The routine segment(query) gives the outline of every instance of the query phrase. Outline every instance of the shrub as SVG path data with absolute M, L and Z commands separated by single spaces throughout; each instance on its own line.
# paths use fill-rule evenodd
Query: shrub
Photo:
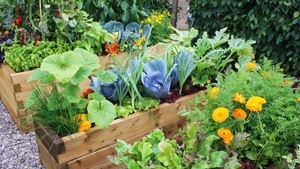
M 229 32 L 234 34 L 238 37 L 246 39 L 254 39 L 257 43 L 253 46 L 256 52 L 256 56 L 265 56 L 271 59 L 276 63 L 282 63 L 282 65 L 289 74 L 298 75 L 300 74 L 299 56 L 300 52 L 300 37 L 299 33 L 300 19 L 300 2 L 294 0 L 290 1 L 276 0 L 254 1 L 247 0 L 235 1 L 229 1 L 225 0 L 219 1 L 201 0 L 203 1 L 194 0 L 190 0 L 190 7 L 189 11 L 193 17 L 189 21 L 189 25 L 199 30 L 200 32 L 207 31 L 211 34 L 222 28 L 227 27 Z
M 92 16 L 95 21 L 99 21 L 101 23 L 105 23 L 111 20 L 116 20 L 121 22 L 125 24 L 127 24 L 131 22 L 139 22 L 145 17 L 153 11 L 151 10 L 161 10 L 170 9 L 171 5 L 169 1 L 167 0 L 151 0 L 147 1 L 139 0 L 128 0 L 124 1 L 118 0 L 117 1 L 113 0 L 102 1 L 84 0 L 83 3 L 83 8 Z

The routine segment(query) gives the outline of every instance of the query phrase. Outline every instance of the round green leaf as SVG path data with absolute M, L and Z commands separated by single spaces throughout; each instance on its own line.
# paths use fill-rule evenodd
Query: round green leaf
M 116 113 L 114 105 L 110 102 L 106 100 L 104 100 L 100 102 L 96 100 L 91 100 L 88 105 L 87 109 L 88 113 L 88 118 L 91 122 L 95 122 L 95 123 L 100 129 L 104 129 L 108 127 L 111 122 L 116 118 Z
M 69 51 L 62 54 L 57 54 L 51 55 L 45 58 L 42 63 L 41 66 L 41 70 L 44 71 L 48 71 L 49 73 L 54 75 L 57 79 L 63 83 L 66 83 L 70 81 L 72 77 L 76 74 L 79 69 L 85 62 L 80 53 L 71 51 Z

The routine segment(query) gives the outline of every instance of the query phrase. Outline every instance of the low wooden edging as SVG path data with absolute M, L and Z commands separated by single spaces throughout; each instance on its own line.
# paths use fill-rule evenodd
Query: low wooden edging
M 41 84 L 35 81 L 31 82 L 27 82 L 33 71 L 29 71 L 17 73 L 9 66 L 5 64 L 1 63 L 0 66 L 0 98 L 13 119 L 18 128 L 22 133 L 26 133 L 32 131 L 33 131 L 34 126 L 31 118 L 32 114 L 24 111 L 24 105 L 26 100 L 28 96 L 31 92 L 33 88 L 37 86 L 41 86 Z M 99 69 L 105 69 L 109 65 L 114 63 L 115 59 L 122 63 L 128 57 L 128 53 L 121 53 L 114 57 L 116 58 L 101 56 L 99 58 L 99 65 L 100 65 Z M 167 50 L 161 45 L 157 45 L 152 47 L 148 47 L 148 53 L 158 54 L 162 54 Z M 80 84 L 81 92 L 86 90 L 89 86 L 90 81 L 88 79 Z
M 154 129 L 158 127 L 161 128 L 165 134 L 167 138 L 171 138 L 178 130 L 180 128 L 185 125 L 185 118 L 178 115 L 178 112 L 182 110 L 187 105 L 188 101 L 200 94 L 201 92 L 179 98 L 175 103 L 167 104 L 168 103 L 162 104 L 157 108 L 152 110 L 153 113 L 160 125 L 158 126 L 156 122 L 149 112 L 137 112 L 125 118 L 118 119 L 112 122 L 108 128 L 104 130 L 94 127 L 88 130 L 60 138 L 51 130 L 45 128 L 40 124 L 35 124 L 35 128 L 36 138 L 39 150 L 39 155 L 42 162 L 46 169 L 53 169 L 51 168 L 62 169 L 101 168 L 120 168 L 110 163 L 106 157 L 109 155 L 116 155 L 115 148 L 118 139 L 131 143 L 141 139 Z

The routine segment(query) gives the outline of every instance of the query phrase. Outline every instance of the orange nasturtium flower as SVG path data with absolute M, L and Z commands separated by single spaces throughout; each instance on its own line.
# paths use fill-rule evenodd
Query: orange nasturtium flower
M 218 94 L 219 90 L 219 87 L 213 87 L 210 91 L 209 95 L 212 99 L 214 97 Z
M 233 111 L 233 116 L 238 119 L 245 119 L 247 116 L 246 112 L 242 109 L 240 108 L 235 108 Z
M 115 43 L 111 44 L 106 43 L 104 47 L 105 47 L 105 51 L 109 54 L 111 54 L 115 56 L 116 56 L 119 51 L 119 46 L 118 42 L 113 42 Z
M 230 145 L 231 141 L 235 138 L 234 137 L 230 129 L 224 128 L 220 128 L 217 132 L 219 137 L 223 139 L 223 141 L 226 145 Z
M 245 104 L 246 103 L 246 99 L 243 95 L 239 93 L 235 93 L 232 97 L 232 100 L 236 101 L 242 104 Z
M 252 62 L 249 62 L 244 65 L 249 69 L 252 70 L 256 69 L 257 65 L 256 64 Z
M 77 117 L 79 126 L 78 128 L 78 132 L 86 130 L 91 128 L 91 122 L 87 120 L 86 115 L 87 114 L 78 114 Z
M 260 112 L 262 109 L 262 105 L 266 103 L 266 100 L 264 98 L 256 96 L 251 97 L 249 100 L 248 100 L 246 104 L 246 108 L 252 112 Z
M 223 122 L 227 119 L 229 115 L 229 111 L 228 109 L 223 107 L 218 107 L 220 108 L 215 109 L 212 114 L 212 119 L 216 122 L 222 123 Z
M 81 96 L 82 98 L 86 98 L 87 100 L 88 95 L 94 92 L 93 89 L 89 88 L 84 92 L 83 92 Z

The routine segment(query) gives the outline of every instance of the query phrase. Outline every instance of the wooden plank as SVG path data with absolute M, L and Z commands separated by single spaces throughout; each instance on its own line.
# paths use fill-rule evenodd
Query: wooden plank
M 101 149 L 98 150 L 85 156 L 81 157 L 70 162 L 68 162 L 69 169 L 94 168 L 92 167 L 99 168 L 103 168 L 107 167 L 111 168 L 122 168 L 117 166 L 116 166 L 110 162 L 107 158 L 107 156 L 111 155 L 112 156 L 116 155 L 116 149 L 115 151 L 116 144 L 115 144 L 108 147 Z M 183 127 L 186 121 L 185 118 L 181 118 L 181 119 L 171 122 L 161 127 L 165 134 L 166 138 L 171 138 L 179 129 Z M 140 140 L 145 136 L 151 132 L 154 128 L 153 129 L 149 129 L 148 131 L 133 137 L 123 140 L 127 143 L 133 144 L 136 141 Z
M 65 145 L 65 152 L 61 153 L 53 153 L 58 155 L 57 159 L 59 164 L 65 163 L 77 157 L 83 156 L 90 153 L 102 148 L 115 144 L 117 139 L 125 140 L 135 136 L 153 129 L 157 126 L 156 122 L 148 112 L 139 112 L 131 115 L 125 118 L 114 120 L 108 128 L 104 130 L 100 130 L 99 128 L 95 127 L 89 130 L 82 132 L 76 133 L 76 135 L 71 135 L 61 138 Z M 154 109 L 153 112 L 160 124 L 162 126 L 172 121 L 182 118 L 177 115 L 177 113 L 184 105 L 188 101 L 185 99 L 190 99 L 197 96 L 199 94 L 195 94 L 183 97 L 179 99 L 174 103 L 170 104 L 163 104 L 159 106 L 159 109 Z
M 63 140 L 52 130 L 47 129 L 42 126 L 42 125 L 38 123 L 34 123 L 36 137 L 39 138 L 43 145 L 51 155 L 56 162 L 57 164 L 58 162 L 58 154 L 65 152 L 65 148 Z M 60 164 L 62 164 L 61 162 Z
M 39 154 L 40 159 L 42 163 L 46 169 L 66 169 L 68 168 L 66 164 L 64 165 L 59 165 L 53 157 L 52 155 L 44 145 L 38 136 L 37 138 L 36 136 L 36 141 L 38 146 Z

